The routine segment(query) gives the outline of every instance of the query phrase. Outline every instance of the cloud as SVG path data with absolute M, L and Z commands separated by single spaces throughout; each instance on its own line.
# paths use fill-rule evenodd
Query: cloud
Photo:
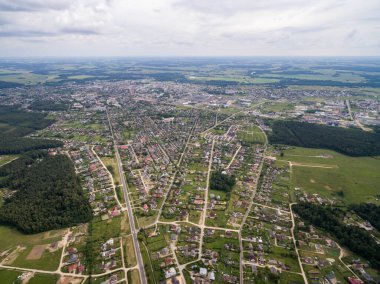
M 46 0 L 48 1 L 42 0 L 0 0 L 0 11 L 15 12 L 25 11 L 29 11 L 54 10 L 64 10 L 70 6 L 70 1 L 62 0 Z
M 380 38 L 372 35 L 379 33 L 380 19 L 378 12 L 380 8 L 380 0 L 367 0 L 364 4 L 356 0 L 323 0 L 315 1 L 293 0 L 191 0 L 12 0 L 0 0 L 0 53 L 11 56 L 22 56 L 27 48 L 29 54 L 64 55 L 71 49 L 77 50 L 78 55 L 193 55 L 380 55 Z

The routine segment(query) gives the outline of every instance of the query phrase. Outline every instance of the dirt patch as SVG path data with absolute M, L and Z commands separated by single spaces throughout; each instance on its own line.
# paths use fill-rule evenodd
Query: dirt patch
M 69 276 L 62 276 L 57 282 L 56 284 L 79 284 L 81 283 L 83 279 L 81 278 L 77 278 Z
M 335 261 L 335 259 L 331 258 L 327 258 L 325 259 L 331 263 L 334 263 Z
M 14 261 L 19 255 L 22 251 L 26 249 L 26 247 L 22 246 L 17 246 L 17 248 L 10 253 L 2 262 L 1 264 L 4 265 L 9 265 L 13 263 Z
M 44 252 L 46 248 L 46 245 L 35 245 L 26 258 L 28 260 L 35 260 L 40 259 Z

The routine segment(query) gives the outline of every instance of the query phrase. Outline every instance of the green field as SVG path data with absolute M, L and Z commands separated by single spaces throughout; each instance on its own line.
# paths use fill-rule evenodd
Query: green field
M 251 144 L 264 144 L 266 141 L 266 137 L 262 130 L 258 127 L 254 125 L 251 125 L 253 126 L 246 127 L 242 129 L 237 132 L 237 137 L 242 141 Z
M 15 229 L 8 227 L 4 226 L 0 226 L 0 252 L 9 249 L 13 248 L 18 245 L 31 245 L 48 244 L 60 240 L 63 230 L 58 230 L 41 233 L 29 235 L 23 234 Z
M 295 104 L 286 102 L 266 102 L 266 103 L 260 106 L 259 108 L 263 113 L 276 112 L 284 112 L 291 111 L 295 109 Z
M 28 282 L 28 284 L 42 284 L 40 283 L 49 284 L 53 284 L 57 283 L 58 279 L 59 279 L 58 275 L 46 274 L 35 274 Z
M 62 252 L 62 248 L 54 252 L 49 252 L 45 250 L 40 259 L 30 260 L 27 259 L 28 255 L 33 248 L 33 246 L 27 246 L 27 248 L 19 254 L 19 255 L 16 259 L 12 264 L 13 266 L 44 270 L 51 271 L 55 271 L 58 267 L 59 265 Z
M 2 269 L 0 269 L 0 279 L 2 284 L 13 284 L 16 279 L 17 281 L 17 277 L 22 274 L 22 272 L 14 270 Z
M 280 81 L 280 79 L 274 78 L 267 78 L 257 77 L 255 78 L 243 76 L 236 76 L 232 77 L 228 76 L 201 76 L 189 76 L 188 79 L 196 81 L 221 81 L 238 83 L 251 84 L 266 84 L 275 83 Z
M 16 157 L 17 159 L 17 155 L 1 155 L 0 158 L 0 167 L 9 162 L 15 159 Z
M 293 186 L 310 193 L 317 193 L 324 197 L 333 198 L 342 198 L 343 203 L 347 205 L 351 203 L 372 202 L 380 204 L 379 198 L 380 192 L 379 188 L 380 180 L 380 157 L 349 157 L 330 150 L 300 148 L 296 147 L 292 147 L 284 152 L 284 157 L 276 157 L 280 160 L 287 160 L 307 166 L 295 165 L 293 163 L 291 181 Z M 337 197 L 337 192 L 343 192 L 343 197 Z M 309 167 L 311 166 L 320 166 L 318 167 Z

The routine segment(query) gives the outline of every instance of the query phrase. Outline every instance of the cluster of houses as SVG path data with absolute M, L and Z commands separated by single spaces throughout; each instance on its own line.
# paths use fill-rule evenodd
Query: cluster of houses
M 265 159 L 264 162 L 262 181 L 255 197 L 255 201 L 262 204 L 280 206 L 282 210 L 287 210 L 289 206 L 289 202 L 288 187 L 276 182 L 282 177 L 289 178 L 289 170 L 287 167 L 283 168 L 277 167 L 274 160 L 270 159 Z M 274 203 L 274 196 L 281 197 L 277 198 Z
M 80 230 L 75 233 L 74 232 L 69 235 L 67 241 L 67 245 L 65 249 L 65 252 L 62 265 L 62 271 L 65 271 L 69 273 L 78 274 L 82 274 L 85 270 L 86 267 L 83 263 L 83 259 L 84 257 L 83 252 L 78 252 L 77 247 L 83 243 L 86 228 L 85 224 L 83 230 Z
M 297 187 L 296 186 L 295 191 L 296 196 L 300 202 L 305 202 L 323 205 L 335 205 L 337 202 L 336 198 L 329 198 L 320 196 L 318 193 L 311 194 L 303 191 L 302 190 L 302 189 Z
M 115 194 L 115 189 L 111 179 L 111 174 L 102 164 L 94 153 L 95 150 L 91 149 L 91 146 L 85 145 L 76 150 L 70 151 L 70 156 L 74 162 L 77 172 L 81 177 L 83 179 L 85 188 L 88 192 L 89 200 L 95 216 L 100 216 L 104 219 L 112 218 L 121 214 L 120 207 L 118 204 Z

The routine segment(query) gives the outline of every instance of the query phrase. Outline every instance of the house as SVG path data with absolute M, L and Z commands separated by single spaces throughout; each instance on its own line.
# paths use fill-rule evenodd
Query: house
M 277 269 L 276 268 L 272 266 L 271 268 L 270 266 L 270 272 L 275 275 L 279 274 L 278 273 Z
M 348 278 L 348 282 L 351 284 L 363 284 L 365 283 L 361 280 L 357 278 L 349 277 Z
M 336 277 L 334 272 L 332 271 L 328 273 L 325 277 L 328 282 L 328 283 L 333 284 L 337 284 L 338 282 L 337 278 Z
M 172 267 L 166 271 L 165 272 L 165 278 L 167 279 L 172 277 L 176 275 L 177 273 L 174 267 Z
M 72 254 L 70 254 L 69 257 L 68 261 L 66 262 L 71 263 L 78 261 L 78 255 L 74 253 Z
M 77 264 L 75 263 L 70 265 L 66 268 L 68 268 L 68 272 L 71 273 L 75 272 L 77 268 Z
M 200 268 L 200 272 L 199 270 L 200 276 L 205 277 L 207 274 L 207 269 L 205 268 Z
M 208 279 L 212 281 L 216 280 L 215 279 L 215 275 L 214 271 L 210 271 L 208 274 Z

